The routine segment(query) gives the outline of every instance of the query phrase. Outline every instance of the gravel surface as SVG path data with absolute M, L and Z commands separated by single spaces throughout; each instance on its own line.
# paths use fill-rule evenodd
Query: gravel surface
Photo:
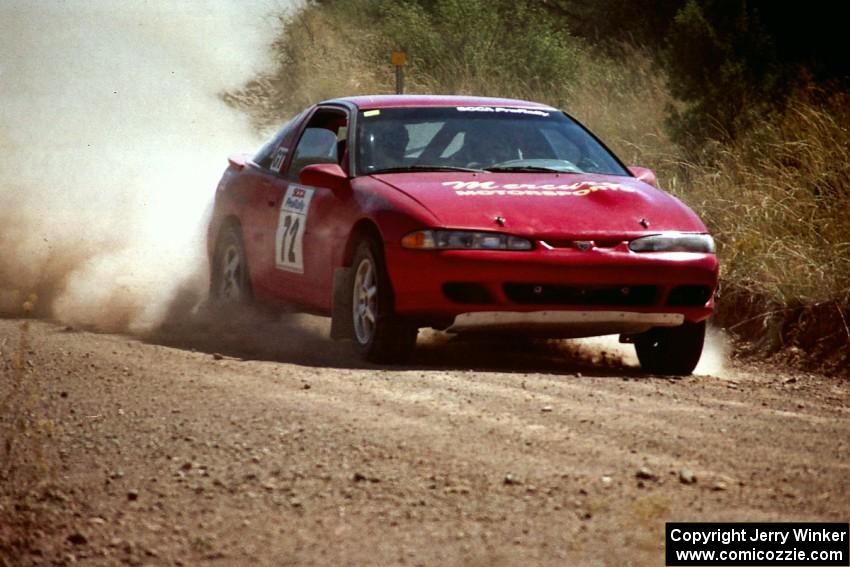
M 321 338 L 324 323 L 306 319 L 252 326 L 256 334 L 180 324 L 146 338 L 91 333 L 48 322 L 0 320 L 0 399 L 6 443 L 0 492 L 0 565 L 628 565 L 663 565 L 664 521 L 847 521 L 850 504 L 850 383 L 817 375 L 785 373 L 769 367 L 737 366 L 719 376 L 697 375 L 681 379 L 644 376 L 612 356 L 572 352 L 559 344 L 461 344 L 442 338 L 427 339 L 410 367 L 368 367 L 349 357 L 344 347 Z

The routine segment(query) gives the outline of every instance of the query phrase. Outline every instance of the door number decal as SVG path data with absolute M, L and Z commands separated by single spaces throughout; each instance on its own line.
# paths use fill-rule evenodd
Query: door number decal
M 303 259 L 303 236 L 305 231 L 310 202 L 313 195 L 313 190 L 294 184 L 288 187 L 286 194 L 281 205 L 275 243 L 276 265 L 277 269 L 303 274 L 304 270 Z

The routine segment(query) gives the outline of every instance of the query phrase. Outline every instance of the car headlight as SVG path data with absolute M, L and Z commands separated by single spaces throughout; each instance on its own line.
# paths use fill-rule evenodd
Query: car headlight
M 707 234 L 697 234 L 667 233 L 637 238 L 629 243 L 629 248 L 635 252 L 685 252 L 708 253 L 715 253 L 715 244 L 713 238 Z
M 401 243 L 404 248 L 428 250 L 450 250 L 454 249 L 471 250 L 530 250 L 534 247 L 530 240 L 511 235 L 491 232 L 441 230 L 420 230 L 408 234 L 403 237 Z

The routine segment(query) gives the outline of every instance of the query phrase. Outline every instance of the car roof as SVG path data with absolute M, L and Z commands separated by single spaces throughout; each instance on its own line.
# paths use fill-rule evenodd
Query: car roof
M 550 106 L 534 102 L 515 99 L 465 96 L 435 95 L 366 95 L 362 96 L 343 97 L 326 101 L 323 103 L 345 102 L 353 104 L 362 110 L 386 108 L 417 107 L 488 106 L 558 110 Z

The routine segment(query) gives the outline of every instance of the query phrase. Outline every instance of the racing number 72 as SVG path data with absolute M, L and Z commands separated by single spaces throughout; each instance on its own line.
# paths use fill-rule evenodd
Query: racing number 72
M 284 264 L 297 264 L 296 260 L 295 247 L 296 236 L 300 227 L 301 220 L 299 216 L 288 214 L 283 218 L 282 242 L 281 240 L 279 263 Z
M 299 274 L 304 274 L 303 239 L 311 200 L 313 195 L 312 189 L 293 184 L 288 188 L 281 206 L 275 241 L 275 264 L 278 269 Z

